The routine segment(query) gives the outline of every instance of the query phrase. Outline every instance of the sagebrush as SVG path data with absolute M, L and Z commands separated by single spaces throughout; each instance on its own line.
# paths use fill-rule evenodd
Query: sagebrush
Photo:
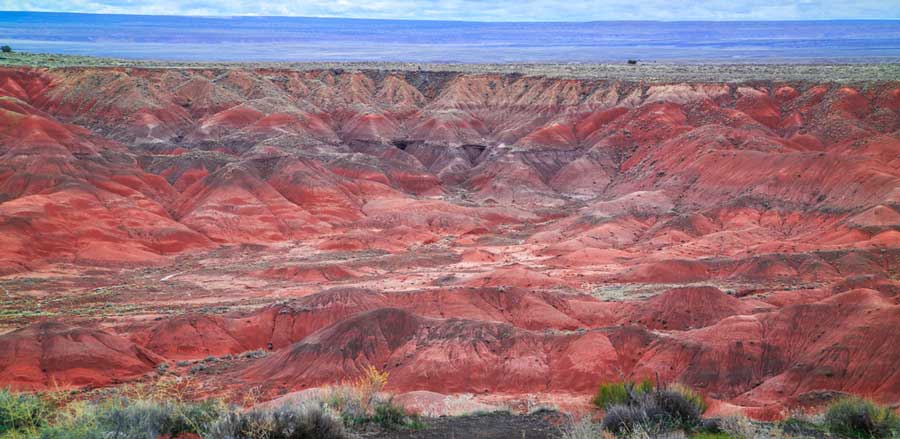
M 674 385 L 667 387 L 655 387 L 648 381 L 636 384 L 630 382 L 608 383 L 601 386 L 594 400 L 595 404 L 604 408 L 604 417 L 601 424 L 603 430 L 619 434 L 629 434 L 638 431 L 656 435 L 677 431 L 693 431 L 701 425 L 702 415 L 706 408 L 706 404 L 702 396 L 688 387 L 681 385 Z
M 900 418 L 889 408 L 881 406 L 871 401 L 856 397 L 842 398 L 829 406 L 824 414 L 824 424 L 830 432 L 847 438 L 872 439 L 892 438 L 900 436 Z
M 317 402 L 312 401 L 301 404 L 286 405 L 271 409 L 255 409 L 247 412 L 233 411 L 224 415 L 211 426 L 204 436 L 207 439 L 347 439 L 351 437 L 345 430 L 341 421 L 338 416 L 326 410 Z

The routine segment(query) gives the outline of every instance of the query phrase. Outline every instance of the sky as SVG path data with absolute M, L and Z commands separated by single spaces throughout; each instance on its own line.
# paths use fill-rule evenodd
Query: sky
M 582 21 L 605 20 L 805 20 L 828 19 L 900 19 L 900 0 L 704 0 L 688 1 L 666 0 L 311 0 L 255 1 L 221 0 L 0 0 L 0 10 L 166 15 L 192 15 L 215 16 L 255 15 L 363 18 L 484 21 Z

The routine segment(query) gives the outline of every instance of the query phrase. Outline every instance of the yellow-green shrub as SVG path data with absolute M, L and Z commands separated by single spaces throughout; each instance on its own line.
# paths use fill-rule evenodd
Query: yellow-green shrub
M 38 396 L 25 393 L 14 393 L 7 390 L 0 390 L 0 437 L 27 437 L 37 432 L 39 428 L 47 424 L 52 412 L 52 406 Z
M 850 397 L 836 401 L 829 406 L 824 414 L 824 424 L 832 433 L 849 438 L 871 439 L 891 438 L 900 433 L 900 421 L 897 416 L 891 409 L 878 405 L 871 401 L 856 397 Z
M 629 381 L 603 383 L 599 387 L 592 403 L 599 408 L 604 409 L 614 405 L 628 405 L 634 403 L 631 396 L 639 396 L 653 391 L 653 383 L 646 379 L 636 383 Z

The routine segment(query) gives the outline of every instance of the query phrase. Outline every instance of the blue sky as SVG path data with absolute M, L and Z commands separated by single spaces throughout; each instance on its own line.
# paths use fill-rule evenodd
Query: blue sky
M 579 21 L 602 20 L 800 20 L 823 19 L 900 19 L 900 0 L 704 0 L 694 1 L 650 0 L 570 0 L 566 1 L 534 0 L 296 0 L 289 1 L 185 0 L 0 0 L 0 10 L 182 15 L 282 15 L 328 17 L 489 21 Z

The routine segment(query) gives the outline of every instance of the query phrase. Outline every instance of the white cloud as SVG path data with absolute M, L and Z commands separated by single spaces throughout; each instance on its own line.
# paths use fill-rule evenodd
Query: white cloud
M 669 1 L 663 0 L 554 1 L 548 0 L 313 0 L 293 1 L 188 0 L 0 0 L 0 10 L 143 14 L 190 15 L 279 15 L 360 18 L 429 19 L 491 21 L 580 21 L 603 20 L 788 20 L 878 18 L 900 18 L 900 0 L 764 0 L 760 1 L 736 0 Z

